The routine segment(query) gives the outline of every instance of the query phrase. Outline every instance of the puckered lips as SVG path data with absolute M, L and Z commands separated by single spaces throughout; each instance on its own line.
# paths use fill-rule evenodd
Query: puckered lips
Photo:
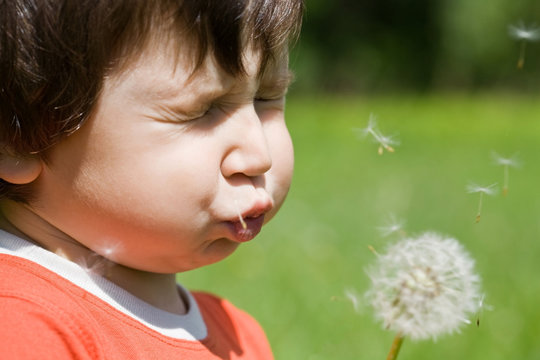
M 264 223 L 265 214 L 272 209 L 273 205 L 269 202 L 267 203 L 259 203 L 252 207 L 252 208 L 241 215 L 242 219 L 238 218 L 227 222 L 230 232 L 231 240 L 242 243 L 252 240 L 261 230 Z

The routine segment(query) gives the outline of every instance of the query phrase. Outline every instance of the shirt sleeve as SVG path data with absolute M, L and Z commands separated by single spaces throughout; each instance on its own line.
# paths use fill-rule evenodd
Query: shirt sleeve
M 38 299 L 27 299 L 3 294 L 0 298 L 0 358 L 24 360 L 36 359 L 49 360 L 79 360 L 102 359 L 95 344 L 95 338 L 88 329 L 81 325 L 82 322 L 71 314 L 66 314 L 59 305 L 49 304 Z

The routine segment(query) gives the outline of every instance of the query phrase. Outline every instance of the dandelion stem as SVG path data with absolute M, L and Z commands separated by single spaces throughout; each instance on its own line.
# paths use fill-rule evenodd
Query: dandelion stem
M 476 222 L 477 224 L 480 220 L 482 207 L 483 193 L 484 192 L 480 192 L 479 204 L 478 208 L 478 212 L 476 218 Z
M 504 177 L 503 192 L 503 196 L 506 196 L 508 192 L 509 174 L 509 167 L 506 163 L 506 165 L 504 165 Z
M 527 41 L 521 41 L 520 52 L 519 59 L 518 57 L 517 69 L 522 69 L 524 65 L 525 56 L 526 42 Z
M 397 333 L 393 341 L 389 352 L 387 358 L 387 360 L 396 360 L 403 342 L 404 338 L 401 334 L 402 333 Z

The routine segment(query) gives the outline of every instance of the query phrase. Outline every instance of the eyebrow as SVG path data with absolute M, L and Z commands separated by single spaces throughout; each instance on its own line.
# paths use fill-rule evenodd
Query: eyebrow
M 259 90 L 275 89 L 279 92 L 286 92 L 290 86 L 295 80 L 295 75 L 293 71 L 287 68 L 287 71 L 276 76 L 271 76 L 267 79 L 264 78 L 264 75 L 261 79 L 259 86 Z
M 172 115 L 179 114 L 188 116 L 193 116 L 197 115 L 201 112 L 211 103 L 217 101 L 229 92 L 235 92 L 235 88 L 239 89 L 243 87 L 243 80 L 237 81 L 238 77 L 230 76 L 226 76 L 220 80 L 220 86 L 213 86 L 212 80 L 209 86 L 204 86 L 194 91 L 188 91 L 188 96 L 178 96 L 184 91 L 192 86 L 197 87 L 196 83 L 200 81 L 204 84 L 204 79 L 198 79 L 195 77 L 187 81 L 187 88 L 181 88 L 172 83 L 159 86 L 153 86 L 145 92 L 146 96 L 152 93 L 154 99 L 158 100 L 158 108 L 165 113 Z M 292 70 L 288 69 L 281 71 L 257 74 L 257 82 L 254 96 L 280 97 L 285 96 L 289 87 L 295 81 L 295 76 Z

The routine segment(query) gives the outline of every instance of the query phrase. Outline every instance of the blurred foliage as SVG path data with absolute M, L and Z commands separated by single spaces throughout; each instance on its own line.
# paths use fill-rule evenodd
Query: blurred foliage
M 364 92 L 403 91 L 424 92 L 434 90 L 454 90 L 512 89 L 522 91 L 532 91 L 540 89 L 540 43 L 528 44 L 524 69 L 517 71 L 516 64 L 519 52 L 519 43 L 508 35 L 508 26 L 522 21 L 527 24 L 540 24 L 540 0 L 378 0 L 306 0 L 306 11 L 301 39 L 291 56 L 291 63 L 299 79 L 292 91 L 343 92 Z

